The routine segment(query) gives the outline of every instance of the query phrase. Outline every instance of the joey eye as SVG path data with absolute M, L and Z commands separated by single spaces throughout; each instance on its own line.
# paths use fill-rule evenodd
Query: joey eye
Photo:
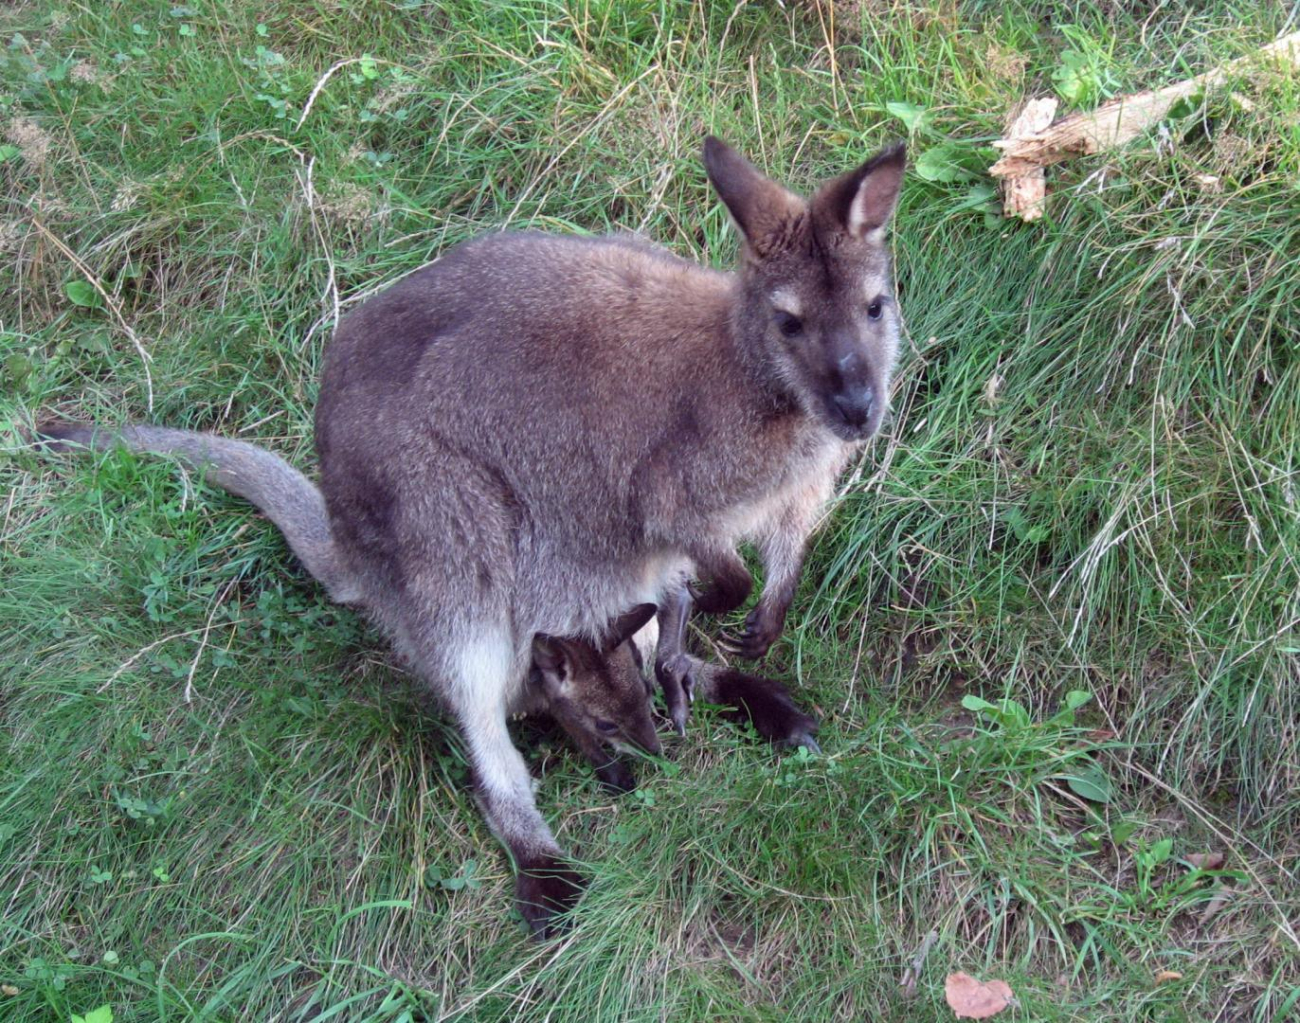
M 601 719 L 597 719 L 595 722 L 597 729 L 604 734 L 611 735 L 617 733 L 618 729 L 616 724 L 607 720 Z
M 803 331 L 803 324 L 800 318 L 784 311 L 778 310 L 775 314 L 775 322 L 780 332 L 787 337 L 796 337 Z
M 869 305 L 867 310 L 870 320 L 877 320 L 881 317 L 883 309 L 882 299 L 875 299 Z

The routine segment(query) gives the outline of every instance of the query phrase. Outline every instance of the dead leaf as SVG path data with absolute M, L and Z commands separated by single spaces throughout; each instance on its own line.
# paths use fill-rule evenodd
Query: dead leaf
M 1232 896 L 1232 889 L 1227 885 L 1222 885 L 1207 904 L 1198 917 L 1198 924 L 1202 926 L 1206 925 L 1212 917 L 1228 904 Z
M 1161 970 L 1156 973 L 1155 977 L 1155 981 L 1157 985 L 1163 984 L 1169 982 L 1181 980 L 1183 976 L 1181 972 L 1170 970 Z
M 1000 979 L 982 982 L 962 972 L 948 974 L 945 984 L 945 999 L 958 1018 L 981 1019 L 992 1017 L 1014 1002 L 1014 996 L 1010 986 Z
M 1005 382 L 1005 378 L 1001 374 L 994 373 L 986 382 L 983 390 L 985 402 L 990 405 L 995 405 L 999 398 L 1000 393 Z
M 1189 854 L 1185 858 L 1192 867 L 1199 870 L 1217 870 L 1223 866 L 1225 859 L 1225 854 L 1221 852 L 1199 853 Z
M 1088 738 L 1095 742 L 1105 742 L 1117 738 L 1117 733 L 1109 729 L 1094 729 L 1086 733 Z
M 9 984 L 0 985 L 0 993 L 2 993 L 6 996 L 12 997 L 16 996 L 20 993 L 20 989 L 15 986 Z

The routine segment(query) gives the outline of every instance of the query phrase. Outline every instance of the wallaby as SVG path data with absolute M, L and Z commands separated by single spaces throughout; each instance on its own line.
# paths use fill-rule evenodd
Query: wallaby
M 526 676 L 534 634 L 594 636 L 623 609 L 677 595 L 692 576 L 708 581 L 697 597 L 704 611 L 721 612 L 743 603 L 752 583 L 735 546 L 754 540 L 765 568 L 765 590 L 737 647 L 745 657 L 761 656 L 779 635 L 800 574 L 806 539 L 838 474 L 882 420 L 897 352 L 899 327 L 884 236 L 897 200 L 906 159 L 901 145 L 887 150 L 803 199 L 766 178 L 734 150 L 712 137 L 703 146 L 706 171 L 744 239 L 739 273 L 711 271 L 638 240 L 498 232 L 457 246 L 347 314 L 327 347 L 316 417 L 316 438 L 331 534 L 348 569 L 385 628 L 462 718 L 486 814 L 526 875 L 564 870 L 554 838 L 530 799 L 527 770 L 505 734 L 505 709 Z M 557 905 L 576 897 L 557 883 L 547 891 Z M 681 653 L 661 642 L 660 660 Z
M 654 616 L 656 606 L 645 603 L 609 625 L 602 648 L 580 638 L 536 636 L 533 643 L 533 663 L 523 699 L 512 705 L 512 713 L 540 713 L 553 717 L 591 763 L 604 786 L 615 793 L 631 792 L 637 785 L 628 763 L 610 753 L 609 746 L 619 751 L 631 750 L 657 755 L 662 751 L 650 711 L 649 692 L 630 638 Z
M 599 647 L 587 639 L 538 635 L 532 639 L 532 663 L 527 682 L 508 707 L 511 714 L 542 714 L 554 718 L 594 768 L 604 787 L 619 794 L 633 790 L 637 782 L 627 763 L 609 751 L 630 749 L 655 755 L 661 752 L 639 654 L 630 640 L 656 614 L 655 605 L 643 604 L 613 620 L 603 632 Z M 115 431 L 67 422 L 47 421 L 37 426 L 38 435 L 58 448 L 67 442 L 102 451 L 120 444 L 134 451 L 176 454 L 204 473 L 207 480 L 250 501 L 280 528 L 298 558 L 336 601 L 364 608 L 359 589 L 350 581 L 334 550 L 321 493 L 305 476 L 280 457 L 253 444 L 196 432 L 148 426 L 128 426 Z M 532 892 L 522 883 L 519 893 L 521 911 L 534 929 L 545 934 L 556 912 L 566 907 L 548 901 L 547 890 Z M 577 876 L 560 875 L 561 883 L 577 885 Z
M 707 174 L 743 237 L 739 273 L 716 272 L 627 237 L 585 238 L 499 232 L 457 246 L 347 314 L 327 347 L 315 423 L 328 530 L 340 566 L 335 598 L 360 600 L 460 721 L 488 823 L 515 857 L 520 905 L 542 908 L 528 919 L 540 934 L 579 896 L 580 884 L 534 804 L 527 767 L 507 736 L 507 713 L 528 680 L 535 635 L 597 637 L 627 609 L 680 597 L 693 577 L 707 582 L 693 594 L 702 611 L 718 613 L 740 606 L 753 584 L 735 546 L 751 539 L 764 562 L 765 588 L 737 646 L 743 656 L 760 657 L 779 635 L 801 571 L 806 540 L 840 470 L 881 424 L 900 333 L 884 239 L 906 165 L 902 146 L 889 149 L 802 199 L 767 178 L 723 142 L 709 137 L 703 149 Z M 776 683 L 765 682 L 748 703 L 768 706 L 780 732 L 799 733 L 803 715 L 768 699 Z M 680 629 L 663 630 L 659 662 L 676 662 L 689 681 L 692 662 L 680 663 Z M 749 675 L 728 676 L 733 701 L 744 704 Z

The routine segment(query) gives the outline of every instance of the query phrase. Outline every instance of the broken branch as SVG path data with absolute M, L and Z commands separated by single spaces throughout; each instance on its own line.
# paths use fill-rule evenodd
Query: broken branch
M 1280 38 L 1250 54 L 1208 72 L 1168 86 L 1114 99 L 1087 113 L 1076 114 L 1050 125 L 1055 100 L 1030 101 L 1009 127 L 1007 137 L 992 143 L 1003 155 L 989 170 L 993 176 L 1006 178 L 1006 213 L 1032 220 L 1041 214 L 1042 197 L 1038 194 L 1043 168 L 1074 156 L 1092 154 L 1127 143 L 1164 118 L 1176 103 L 1221 83 L 1245 69 L 1269 60 L 1300 67 L 1300 31 Z

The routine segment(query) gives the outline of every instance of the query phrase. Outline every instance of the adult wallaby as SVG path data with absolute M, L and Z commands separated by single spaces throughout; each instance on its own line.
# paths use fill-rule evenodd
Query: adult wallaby
M 739 647 L 746 656 L 760 656 L 778 636 L 800 573 L 806 539 L 840 469 L 882 421 L 899 333 L 884 235 L 896 203 L 906 160 L 900 145 L 822 186 L 808 202 L 768 179 L 731 148 L 711 137 L 703 146 L 707 173 L 744 238 L 740 271 L 714 272 L 637 240 L 499 233 L 461 244 L 346 315 L 328 346 L 316 415 L 316 439 L 333 542 L 381 623 L 461 717 L 487 816 L 526 873 L 562 870 L 557 845 L 531 800 L 527 770 L 505 735 L 505 708 L 527 674 L 534 634 L 595 636 L 621 610 L 676 595 L 692 575 L 708 581 L 698 600 L 705 611 L 725 611 L 743 602 L 752 582 L 734 548 L 744 538 L 756 542 L 765 570 L 765 588 Z M 557 885 L 551 893 L 557 903 L 572 897 Z
M 645 603 L 615 618 L 602 633 L 599 645 L 581 637 L 534 636 L 531 648 L 532 662 L 526 683 L 514 694 L 508 709 L 510 714 L 541 714 L 553 717 L 591 764 L 605 787 L 620 794 L 635 789 L 635 778 L 627 762 L 612 752 L 633 749 L 656 755 L 661 752 L 640 657 L 630 639 L 654 617 L 656 606 Z M 150 426 L 129 426 L 113 431 L 69 422 L 47 421 L 37 426 L 39 436 L 59 448 L 66 442 L 101 451 L 120 444 L 134 451 L 180 455 L 211 482 L 252 502 L 280 528 L 301 562 L 336 601 L 365 609 L 362 592 L 349 577 L 334 547 L 320 490 L 282 458 L 258 446 L 209 434 Z M 540 884 L 522 874 L 517 895 L 523 915 L 536 932 L 546 934 L 556 913 L 567 907 L 572 898 L 556 901 L 551 890 L 558 884 L 565 895 L 580 891 L 577 874 L 562 873 Z
M 896 355 L 898 331 L 884 233 L 897 201 L 905 160 L 900 146 L 827 183 L 808 202 L 767 179 L 735 151 L 711 137 L 703 149 L 708 175 L 743 236 L 741 267 L 735 275 L 709 270 L 640 241 L 502 233 L 461 244 L 349 313 L 327 348 L 315 424 L 330 542 L 343 568 L 336 599 L 359 599 L 460 720 L 487 819 L 516 859 L 520 901 L 558 911 L 578 898 L 578 883 L 532 799 L 529 775 L 506 730 L 507 710 L 527 682 L 535 635 L 596 637 L 628 608 L 677 597 L 690 577 L 706 579 L 697 604 L 710 613 L 738 607 L 752 584 L 735 548 L 745 538 L 756 542 L 765 570 L 765 592 L 748 621 L 740 652 L 759 657 L 779 635 L 800 574 L 806 539 L 840 469 L 881 423 Z M 791 703 L 777 729 L 797 732 L 801 717 Z M 735 676 L 732 696 L 743 703 L 746 676 Z M 669 638 L 660 659 L 683 653 Z

